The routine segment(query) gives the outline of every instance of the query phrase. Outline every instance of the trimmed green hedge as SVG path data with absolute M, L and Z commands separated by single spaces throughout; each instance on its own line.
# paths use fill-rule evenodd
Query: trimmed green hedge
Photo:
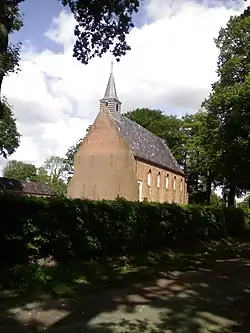
M 196 242 L 202 240 L 215 240 L 223 237 L 243 235 L 247 227 L 248 214 L 241 209 L 197 206 L 181 206 L 168 204 L 128 202 L 124 200 L 108 201 L 71 200 L 64 198 L 52 198 L 24 197 L 0 193 L 0 238 L 2 263 L 24 263 L 30 256 L 39 258 L 51 255 L 58 260 L 83 259 L 89 259 L 94 256 L 111 256 L 130 252 L 153 249 L 164 246 L 168 247 Z

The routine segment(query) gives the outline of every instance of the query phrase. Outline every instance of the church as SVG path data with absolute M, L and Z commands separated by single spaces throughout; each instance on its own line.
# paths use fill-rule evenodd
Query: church
M 74 165 L 74 173 L 68 185 L 67 192 L 67 197 L 72 198 L 84 198 L 94 200 L 113 200 L 119 197 L 132 201 L 167 202 L 169 203 L 188 204 L 187 185 L 185 181 L 185 175 L 171 152 L 166 142 L 138 124 L 132 121 L 121 114 L 121 106 L 122 104 L 117 95 L 113 71 L 111 71 L 104 97 L 100 101 L 100 107 L 99 112 L 94 122 L 86 136 L 82 142 L 75 156 Z

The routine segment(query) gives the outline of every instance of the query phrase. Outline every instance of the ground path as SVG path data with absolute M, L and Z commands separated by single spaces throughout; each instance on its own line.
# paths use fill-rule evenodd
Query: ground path
M 250 332 L 250 261 L 240 258 L 234 259 L 217 261 L 212 264 L 206 265 L 195 270 L 166 272 L 159 278 L 152 281 L 132 285 L 115 290 L 107 290 L 100 293 L 84 296 L 79 292 L 74 299 L 63 299 L 57 300 L 45 299 L 10 307 L 0 315 L 0 332 L 13 333 L 32 332 L 65 333 L 63 332 L 78 333 L 82 332 L 91 333 L 136 332 L 155 333 L 169 332 L 174 333 L 195 333 Z

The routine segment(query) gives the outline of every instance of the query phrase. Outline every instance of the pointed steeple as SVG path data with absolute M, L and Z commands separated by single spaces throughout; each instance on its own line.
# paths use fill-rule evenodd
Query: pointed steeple
M 104 97 L 100 100 L 100 110 L 102 111 L 104 110 L 104 106 L 108 109 L 110 113 L 115 120 L 119 121 L 121 113 L 121 103 L 118 98 L 117 95 L 114 77 L 113 72 L 113 60 L 111 63 L 111 70 L 109 78 Z
M 110 98 L 114 98 L 118 100 L 116 89 L 114 77 L 113 72 L 113 61 L 112 59 L 111 66 L 111 70 L 108 82 L 105 93 L 104 98 L 106 99 Z

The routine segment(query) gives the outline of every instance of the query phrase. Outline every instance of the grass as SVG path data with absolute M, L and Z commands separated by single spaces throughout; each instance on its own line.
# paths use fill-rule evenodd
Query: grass
M 6 269 L 1 271 L 0 276 L 1 290 L 17 290 L 25 294 L 38 294 L 49 295 L 53 297 L 68 297 L 72 296 L 80 290 L 87 293 L 111 287 L 117 287 L 129 283 L 136 282 L 157 276 L 163 272 L 174 269 L 179 270 L 195 269 L 199 266 L 207 263 L 216 262 L 217 259 L 224 259 L 233 258 L 241 256 L 249 256 L 250 250 L 250 244 L 231 240 L 225 240 L 206 244 L 201 244 L 193 246 L 186 246 L 176 249 L 168 249 L 138 253 L 132 256 L 112 258 L 98 259 L 87 262 L 77 262 L 57 263 L 51 266 L 44 266 L 37 264 L 31 264 L 21 265 Z

